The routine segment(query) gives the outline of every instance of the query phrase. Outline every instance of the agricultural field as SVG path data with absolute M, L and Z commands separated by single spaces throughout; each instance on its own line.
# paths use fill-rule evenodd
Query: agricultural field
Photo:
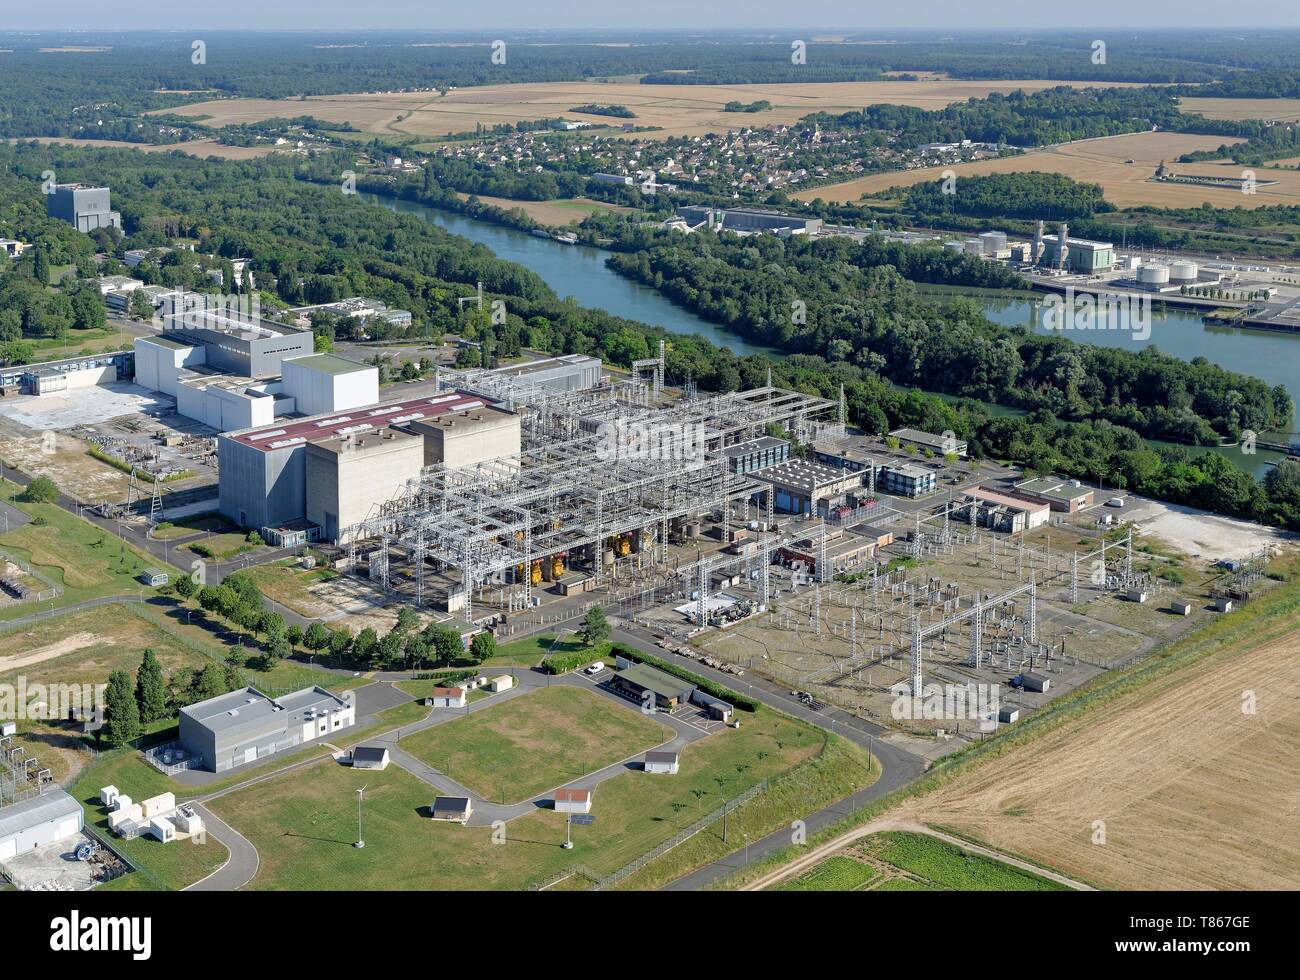
M 1085 700 L 1047 729 L 952 777 L 935 791 L 904 804 L 899 813 L 907 818 L 941 825 L 1103 887 L 1125 889 L 1292 889 L 1300 886 L 1300 846 L 1279 814 L 1294 812 L 1300 768 L 1300 719 L 1293 707 L 1300 695 L 1300 635 L 1294 628 L 1297 587 L 1288 584 L 1175 644 L 1158 659 Z
M 32 139 L 45 144 L 61 144 L 94 148 L 109 147 L 133 149 L 149 153 L 179 152 L 200 158 L 215 157 L 230 160 L 245 160 L 267 155 L 284 149 L 272 146 L 241 147 L 221 144 L 212 139 L 195 140 L 173 144 L 157 144 L 139 143 L 114 140 L 98 140 L 67 137 L 29 137 L 22 142 Z M 20 141 L 15 139 L 9 139 L 12 144 Z
M 631 122 L 640 127 L 659 127 L 657 131 L 628 136 L 656 138 L 697 135 L 745 126 L 791 124 L 816 111 L 843 112 L 877 102 L 935 109 L 993 92 L 1036 91 L 1062 83 L 1042 80 L 992 82 L 933 79 L 911 82 L 900 81 L 682 86 L 648 86 L 634 82 L 560 82 L 466 87 L 440 97 L 426 93 L 365 93 L 310 97 L 293 101 L 290 114 L 287 100 L 259 99 L 210 100 L 165 111 L 196 118 L 213 127 L 306 113 L 324 121 L 347 122 L 368 133 L 433 137 L 473 131 L 478 123 L 487 126 L 562 116 L 600 126 L 617 125 L 625 120 L 571 112 L 571 106 L 592 103 L 625 105 L 637 115 Z M 741 114 L 722 111 L 728 101 L 752 102 L 762 100 L 772 102 L 771 110 Z
M 1017 156 L 977 162 L 876 174 L 843 183 L 812 188 L 792 194 L 795 199 L 809 201 L 819 198 L 828 202 L 855 202 L 864 195 L 942 178 L 945 171 L 951 171 L 959 177 L 1002 173 L 1051 172 L 1102 185 L 1106 199 L 1119 207 L 1147 205 L 1174 208 L 1195 207 L 1207 202 L 1218 207 L 1256 208 L 1266 205 L 1300 205 L 1300 172 L 1272 171 L 1259 179 L 1277 183 L 1260 183 L 1250 196 L 1233 187 L 1212 187 L 1152 181 L 1152 177 L 1161 160 L 1178 175 L 1224 178 L 1240 182 L 1242 167 L 1224 163 L 1176 164 L 1179 155 L 1198 150 L 1210 150 L 1235 141 L 1227 137 L 1155 132 L 1078 141 L 1029 151 Z
M 852 891 L 861 890 L 877 876 L 877 871 L 869 865 L 850 857 L 838 855 L 829 858 L 804 875 L 780 885 L 776 891 Z
M 519 802 L 671 739 L 673 730 L 634 709 L 580 688 L 555 686 L 524 695 L 471 715 L 417 733 L 403 740 L 403 749 L 487 799 L 505 803 Z
M 1199 114 L 1210 119 L 1246 120 L 1255 119 L 1284 123 L 1300 123 L 1300 99 L 1286 98 L 1259 99 L 1255 98 L 1200 98 L 1183 96 L 1178 103 L 1183 112 Z
M 720 823 L 715 823 L 620 883 L 620 887 L 656 887 L 699 865 L 736 849 L 744 832 L 755 838 L 876 778 L 861 750 L 794 720 L 766 711 L 747 718 L 741 730 L 728 729 L 683 748 L 681 773 L 668 778 L 631 769 L 601 784 L 594 798 L 595 825 L 573 828 L 574 851 L 562 850 L 565 816 L 544 808 L 508 823 L 506 844 L 492 844 L 492 829 L 429 821 L 426 812 L 436 791 L 395 765 L 378 774 L 325 763 L 233 792 L 210 806 L 257 847 L 262 864 L 249 889 L 308 888 L 326 890 L 417 889 L 493 890 L 523 888 L 579 863 L 601 875 L 611 873 L 765 778 L 774 778 L 773 786 L 729 815 L 729 842 L 722 841 Z M 356 830 L 355 790 L 365 783 L 365 850 L 353 849 Z M 567 887 L 583 887 L 582 879 L 573 879 Z
M 561 199 L 546 201 L 528 201 L 480 195 L 476 197 L 482 203 L 506 210 L 518 209 L 523 211 L 531 218 L 541 224 L 556 227 L 579 223 L 594 213 L 604 212 L 627 213 L 629 208 L 585 198 Z M 459 193 L 458 197 L 466 201 L 471 195 Z

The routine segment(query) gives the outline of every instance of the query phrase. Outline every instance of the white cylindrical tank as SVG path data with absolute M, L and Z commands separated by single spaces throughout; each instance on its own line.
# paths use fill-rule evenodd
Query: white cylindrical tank
M 944 249 L 951 252 L 962 252 L 964 247 L 961 241 L 949 241 L 944 244 Z
M 1138 281 L 1143 284 L 1154 285 L 1160 285 L 1167 284 L 1170 280 L 1170 270 L 1167 265 L 1152 263 L 1140 267 L 1138 271 Z
M 1199 271 L 1197 263 L 1187 260 L 1180 260 L 1170 263 L 1170 281 L 1183 283 L 1196 281 Z

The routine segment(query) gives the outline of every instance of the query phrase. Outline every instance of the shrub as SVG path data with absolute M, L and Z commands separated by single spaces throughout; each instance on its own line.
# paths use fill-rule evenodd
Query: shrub
M 45 476 L 41 476 L 32 480 L 22 495 L 23 499 L 28 502 L 39 503 L 53 503 L 57 500 L 59 493 L 58 487 L 53 480 Z

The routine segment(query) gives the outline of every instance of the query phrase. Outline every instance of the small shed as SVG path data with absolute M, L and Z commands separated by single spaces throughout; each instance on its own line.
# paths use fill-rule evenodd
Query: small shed
M 514 679 L 509 675 L 503 674 L 491 678 L 488 683 L 489 689 L 493 692 L 502 692 L 511 689 L 514 685 Z
M 114 785 L 108 785 L 100 789 L 99 797 L 102 805 L 106 807 L 113 807 L 120 791 Z
M 202 819 L 191 807 L 187 806 L 180 809 L 171 820 L 180 832 L 191 836 L 202 834 L 205 828 Z
M 16 735 L 16 723 L 12 721 L 6 721 L 0 724 L 0 737 L 11 736 Z
M 1126 596 L 1127 601 L 1141 604 L 1146 602 L 1149 594 L 1145 591 L 1137 589 L 1132 589 L 1127 591 Z
M 1173 614 L 1181 616 L 1189 616 L 1192 610 L 1192 603 L 1188 601 L 1176 599 L 1172 600 L 1170 609 Z
M 472 813 L 472 807 L 471 800 L 466 797 L 436 797 L 430 809 L 432 819 L 466 824 Z
M 652 751 L 646 753 L 643 765 L 644 771 L 653 773 L 674 774 L 678 773 L 680 754 L 676 751 Z
M 1034 692 L 1046 693 L 1050 687 L 1050 678 L 1036 673 L 1028 672 L 1021 675 L 1021 683 L 1024 690 Z
M 119 812 L 131 809 L 134 802 L 130 797 L 125 794 L 118 793 L 115 797 L 112 805 L 115 812 Z
M 557 812 L 586 814 L 591 812 L 592 798 L 592 791 L 588 789 L 561 788 L 555 791 L 554 808 Z
M 359 746 L 352 749 L 351 756 L 352 768 L 382 770 L 389 766 L 390 758 L 389 749 L 379 746 Z
M 157 588 L 167 585 L 169 581 L 169 576 L 167 572 L 158 568 L 146 568 L 139 576 L 139 580 L 146 585 Z
M 1004 724 L 1017 722 L 1020 715 L 1020 707 L 1012 705 L 1001 705 L 998 710 L 998 722 Z
M 161 842 L 166 843 L 174 841 L 176 836 L 176 828 L 170 819 L 163 817 L 158 817 L 150 820 L 147 829 L 147 833 Z
M 1233 611 L 1234 607 L 1234 600 L 1226 597 L 1219 597 L 1215 603 L 1215 608 L 1218 612 L 1227 613 Z
M 435 687 L 431 699 L 433 707 L 464 707 L 466 703 L 466 690 L 461 687 L 446 688 L 442 687 Z
M 167 792 L 145 800 L 140 804 L 144 818 L 151 819 L 172 812 L 176 807 L 176 800 L 173 793 Z

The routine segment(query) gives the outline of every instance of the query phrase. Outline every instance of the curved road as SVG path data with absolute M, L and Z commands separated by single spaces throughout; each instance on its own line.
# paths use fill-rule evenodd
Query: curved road
M 185 891 L 234 891 L 248 883 L 256 874 L 259 867 L 259 856 L 254 846 L 245 838 L 201 804 L 192 801 L 191 805 L 204 821 L 205 830 L 228 848 L 229 856 L 224 865 L 200 881 L 185 887 Z

